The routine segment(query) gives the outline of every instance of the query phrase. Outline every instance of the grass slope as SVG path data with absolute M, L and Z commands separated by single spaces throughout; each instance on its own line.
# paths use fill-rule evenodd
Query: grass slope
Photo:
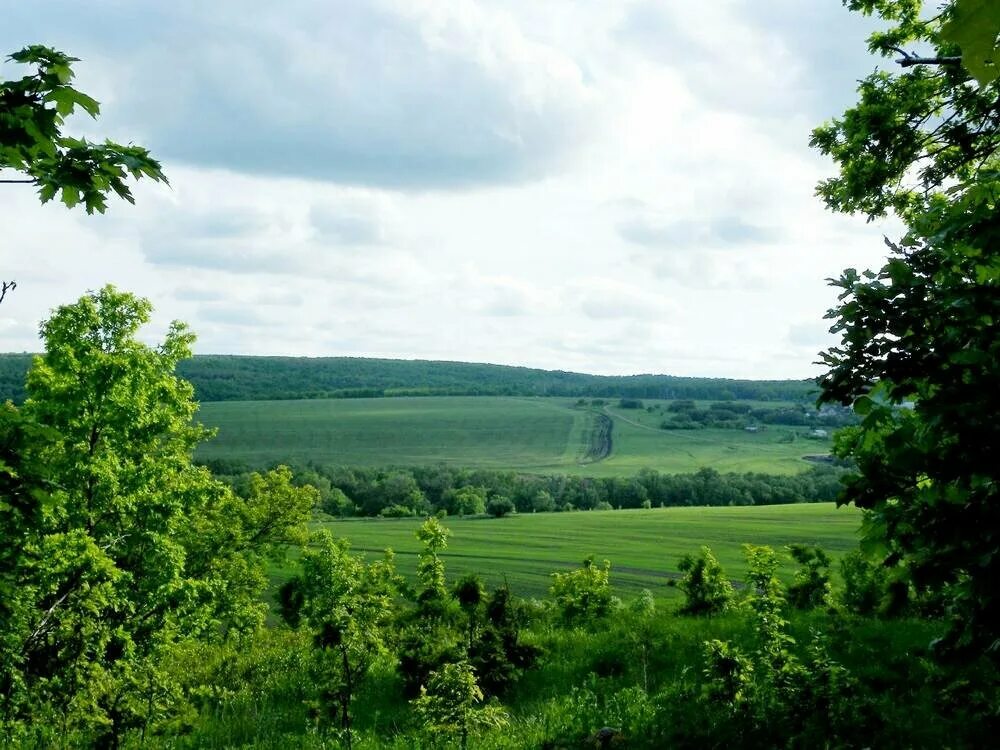
M 551 400 L 484 397 L 423 397 L 417 398 L 251 402 L 222 402 L 203 405 L 199 418 L 207 425 L 219 428 L 218 436 L 198 450 L 201 458 L 239 458 L 253 463 L 294 460 L 358 466 L 450 464 L 456 466 L 531 469 L 571 464 L 583 450 L 591 414 L 568 409 Z
M 612 583 L 619 596 L 630 598 L 643 588 L 650 588 L 659 599 L 677 595 L 674 589 L 666 588 L 666 580 L 677 575 L 677 561 L 683 554 L 696 553 L 702 545 L 709 545 L 734 579 L 742 577 L 743 569 L 742 543 L 767 544 L 778 550 L 794 542 L 818 544 L 835 558 L 856 547 L 860 516 L 853 508 L 837 508 L 832 504 L 797 505 L 732 508 L 687 508 L 519 515 L 498 519 L 477 518 L 445 520 L 453 533 L 444 557 L 450 580 L 466 573 L 478 573 L 493 586 L 507 580 L 517 595 L 542 596 L 547 592 L 551 573 L 577 567 L 587 555 L 612 561 Z M 397 553 L 397 564 L 404 575 L 412 577 L 420 545 L 414 533 L 422 521 L 414 519 L 377 520 L 334 520 L 316 526 L 329 529 L 335 536 L 349 538 L 356 550 L 377 553 L 389 546 Z M 275 572 L 278 582 L 291 573 L 288 567 Z M 784 572 L 789 575 L 794 566 L 790 561 Z
M 765 432 L 751 433 L 740 430 L 665 431 L 658 428 L 662 415 L 607 407 L 603 412 L 613 420 L 611 455 L 597 462 L 588 457 L 599 412 L 575 407 L 573 399 L 501 397 L 418 397 L 412 398 L 203 403 L 199 418 L 208 426 L 218 427 L 218 435 L 199 449 L 199 458 L 235 458 L 254 464 L 292 461 L 365 466 L 446 464 L 456 466 L 592 476 L 629 476 L 646 467 L 669 473 L 692 472 L 704 467 L 733 472 L 795 473 L 808 469 L 803 454 L 827 452 L 829 441 L 782 442 L 803 429 L 773 426 Z

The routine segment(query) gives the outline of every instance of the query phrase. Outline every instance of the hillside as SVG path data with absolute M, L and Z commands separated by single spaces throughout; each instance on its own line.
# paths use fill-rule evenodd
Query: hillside
M 181 363 L 177 371 L 194 384 L 199 401 L 229 401 L 439 395 L 548 396 L 579 397 L 779 401 L 812 401 L 817 390 L 809 380 L 756 381 L 659 375 L 604 376 L 499 365 L 456 362 L 338 357 L 322 358 L 201 355 Z M 0 354 L 0 400 L 23 401 L 24 376 L 31 362 L 31 354 Z
M 776 424 L 758 432 L 736 429 L 661 430 L 664 402 L 646 400 L 649 409 L 623 409 L 616 405 L 581 405 L 571 398 L 457 397 L 330 400 L 234 401 L 203 404 L 198 419 L 219 432 L 197 450 L 201 460 L 236 460 L 259 466 L 288 461 L 359 466 L 453 466 L 589 476 L 632 476 L 645 467 L 669 473 L 693 472 L 705 466 L 721 471 L 796 474 L 811 466 L 802 458 L 808 454 L 825 454 L 830 448 L 829 438 L 807 439 L 807 427 Z

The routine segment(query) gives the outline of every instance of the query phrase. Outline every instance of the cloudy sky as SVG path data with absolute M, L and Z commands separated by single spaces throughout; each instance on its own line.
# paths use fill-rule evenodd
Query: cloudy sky
M 0 351 L 38 351 L 37 326 L 49 309 L 109 282 L 151 299 L 157 310 L 151 340 L 174 318 L 190 322 L 202 353 L 370 356 L 478 361 L 613 374 L 649 372 L 734 377 L 804 377 L 816 373 L 816 351 L 832 342 L 821 316 L 836 298 L 823 280 L 847 266 L 876 266 L 891 227 L 829 214 L 813 196 L 814 185 L 832 166 L 807 146 L 809 130 L 853 102 L 856 80 L 876 67 L 863 42 L 873 23 L 848 13 L 837 0 L 620 0 L 285 0 L 280 3 L 105 0 L 1 0 L 0 53 L 41 42 L 79 56 L 77 85 L 103 102 L 100 121 L 74 120 L 70 132 L 143 144 L 163 161 L 171 186 L 138 185 L 136 207 L 116 201 L 102 218 L 39 203 L 29 187 L 0 185 L 0 277 L 17 279 L 19 288 L 0 307 Z M 20 76 L 18 66 L 2 64 L 2 78 Z

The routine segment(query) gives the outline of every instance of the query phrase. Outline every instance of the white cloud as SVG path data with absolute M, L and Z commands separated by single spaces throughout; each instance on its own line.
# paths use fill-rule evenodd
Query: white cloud
M 533 179 L 556 170 L 586 131 L 591 95 L 573 59 L 531 36 L 506 13 L 463 0 L 428 2 L 291 0 L 278 4 L 257 5 L 252 12 L 236 0 L 207 3 L 184 0 L 124 12 L 119 2 L 104 0 L 83 5 L 67 0 L 47 0 L 9 9 L 0 38 L 9 48 L 44 38 L 71 49 L 97 69 L 94 78 L 114 104 L 106 109 L 108 126 L 142 140 L 168 161 L 271 175 L 296 176 L 354 184 L 412 188 L 453 187 Z
M 826 213 L 813 194 L 815 182 L 833 169 L 807 148 L 809 128 L 851 99 L 853 80 L 875 63 L 863 53 L 865 25 L 836 4 L 730 0 L 705 5 L 585 0 L 294 1 L 247 10 L 234 0 L 144 5 L 41 0 L 8 8 L 0 44 L 5 51 L 42 39 L 81 57 L 79 81 L 106 105 L 100 122 L 74 124 L 91 134 L 141 142 L 163 158 L 172 186 L 139 185 L 136 206 L 113 204 L 105 218 L 39 205 L 29 190 L 11 187 L 0 204 L 0 278 L 16 278 L 21 286 L 0 308 L 3 349 L 37 349 L 36 325 L 51 309 L 109 281 L 151 298 L 157 308 L 151 339 L 174 317 L 190 321 L 202 352 L 416 357 L 497 362 L 608 373 L 651 372 L 738 377 L 800 377 L 814 372 L 824 313 L 836 299 L 824 280 L 846 266 L 872 266 L 883 256 L 879 232 L 897 233 L 891 222 L 876 226 Z

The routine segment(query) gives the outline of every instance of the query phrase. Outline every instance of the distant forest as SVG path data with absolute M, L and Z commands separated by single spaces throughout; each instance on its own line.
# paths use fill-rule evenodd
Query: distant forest
M 445 467 L 349 467 L 311 463 L 292 467 L 294 485 L 314 487 L 318 494 L 317 509 L 334 516 L 424 517 L 432 514 L 463 515 L 595 510 L 688 506 L 746 506 L 835 501 L 842 488 L 843 466 L 817 465 L 800 474 L 788 476 L 753 473 L 721 473 L 709 467 L 688 474 L 667 474 L 644 468 L 634 477 L 589 478 L 557 475 L 543 476 L 507 471 Z M 266 467 L 231 459 L 211 459 L 201 463 L 243 495 L 250 491 L 251 473 Z
M 202 355 L 180 363 L 177 373 L 193 383 L 198 401 L 262 400 L 457 395 L 598 397 L 652 399 L 741 400 L 812 402 L 819 391 L 811 380 L 754 381 L 657 375 L 607 376 L 487 364 L 418 360 L 400 360 L 346 357 L 321 358 Z M 25 376 L 33 354 L 0 354 L 0 401 L 10 399 L 17 403 L 23 402 Z

